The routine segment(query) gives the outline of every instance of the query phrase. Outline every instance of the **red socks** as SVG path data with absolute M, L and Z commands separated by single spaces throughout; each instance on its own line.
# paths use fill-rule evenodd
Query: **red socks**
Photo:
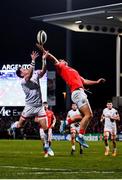
M 85 134 L 85 130 L 84 129 L 80 129 L 79 134 Z

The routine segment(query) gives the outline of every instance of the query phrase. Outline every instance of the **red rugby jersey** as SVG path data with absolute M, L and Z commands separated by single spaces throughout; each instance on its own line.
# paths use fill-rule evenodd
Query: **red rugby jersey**
M 46 113 L 48 121 L 48 128 L 50 128 L 52 124 L 54 119 L 54 115 L 53 111 L 49 110 L 46 110 Z
M 69 87 L 72 93 L 75 89 L 81 88 L 79 87 L 84 88 L 83 86 L 84 82 L 84 81 L 83 79 L 76 70 L 66 65 L 64 64 L 66 63 L 60 62 L 57 64 L 55 64 L 56 69 L 58 74 L 59 74 Z

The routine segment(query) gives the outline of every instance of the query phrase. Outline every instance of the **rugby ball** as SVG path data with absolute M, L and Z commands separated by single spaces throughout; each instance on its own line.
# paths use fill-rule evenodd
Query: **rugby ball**
M 37 34 L 37 39 L 38 43 L 44 45 L 42 44 L 46 43 L 47 39 L 47 35 L 45 31 L 44 30 L 40 30 Z

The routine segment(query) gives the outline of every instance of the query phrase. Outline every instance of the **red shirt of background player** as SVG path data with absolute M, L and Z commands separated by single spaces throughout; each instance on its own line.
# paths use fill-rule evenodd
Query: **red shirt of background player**
M 50 110 L 46 110 L 46 112 L 48 123 L 48 128 L 50 128 L 53 122 L 54 118 L 54 113 Z
M 83 87 L 84 81 L 83 79 L 76 70 L 66 65 L 65 63 L 61 62 L 56 64 L 55 65 L 56 69 L 58 74 L 59 74 L 69 87 L 71 91 L 72 92 L 77 89 L 80 88 L 85 88 Z

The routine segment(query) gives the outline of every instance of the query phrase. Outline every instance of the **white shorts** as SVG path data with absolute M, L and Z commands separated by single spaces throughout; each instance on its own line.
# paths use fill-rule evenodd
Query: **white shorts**
M 40 132 L 40 137 L 41 139 L 45 139 L 45 133 L 43 129 L 44 128 L 40 128 L 39 134 Z M 51 141 L 52 139 L 52 128 L 49 128 L 48 131 L 48 141 Z
M 77 104 L 78 108 L 80 108 L 86 104 L 88 104 L 90 107 L 89 102 L 87 98 L 87 96 L 82 88 L 81 88 L 79 89 L 78 89 L 72 92 L 71 97 L 72 101 L 76 104 Z
M 75 124 L 76 123 L 72 123 L 70 126 L 70 132 L 73 133 L 79 133 L 80 128 L 80 124 L 79 123 L 77 127 Z
M 24 110 L 22 112 L 21 116 L 25 117 L 25 118 L 34 116 L 41 117 L 46 116 L 46 113 L 43 106 L 38 107 L 26 106 L 25 106 Z
M 110 126 L 106 127 L 108 126 L 104 127 L 104 133 L 107 132 L 108 132 L 112 135 L 116 135 L 117 134 L 117 130 L 116 125 L 112 125 Z

